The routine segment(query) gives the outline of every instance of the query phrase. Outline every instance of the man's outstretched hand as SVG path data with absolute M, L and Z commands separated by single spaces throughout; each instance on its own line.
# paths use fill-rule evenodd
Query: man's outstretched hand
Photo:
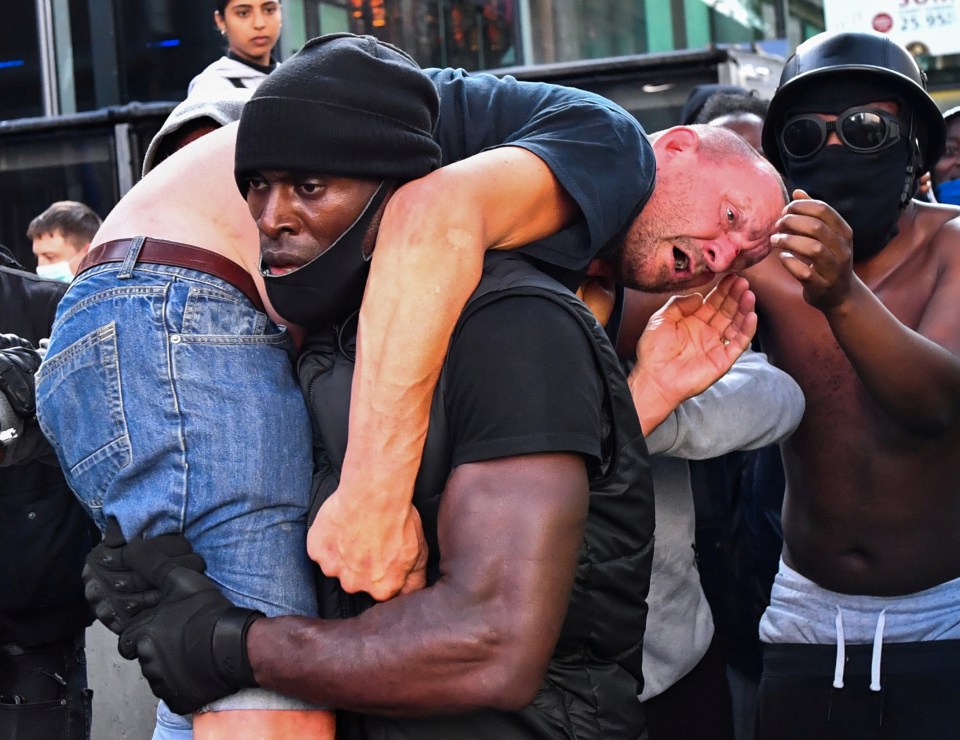
M 683 401 L 702 392 L 727 372 L 736 360 L 749 346 L 756 329 L 755 298 L 746 279 L 731 274 L 726 276 L 704 297 L 696 293 L 672 298 L 652 316 L 638 342 L 636 366 L 630 374 L 629 383 L 644 431 L 648 433 L 658 425 Z
M 84 574 L 87 595 L 97 613 L 109 617 L 111 629 L 120 628 L 119 651 L 124 658 L 139 660 L 142 672 L 156 696 L 164 700 L 175 713 L 188 714 L 213 701 L 243 688 L 258 686 L 247 656 L 246 635 L 251 623 L 264 616 L 261 612 L 234 606 L 202 572 L 203 562 L 183 537 L 173 535 L 124 543 L 117 527 L 89 556 Z
M 339 579 L 341 587 L 349 593 L 366 592 L 380 602 L 401 593 L 409 593 L 423 588 L 426 583 L 427 548 L 418 511 L 410 503 L 402 503 L 396 511 L 369 505 L 369 500 L 356 491 L 346 489 L 341 481 L 341 486 L 324 502 L 308 532 L 307 547 L 309 555 L 327 576 Z

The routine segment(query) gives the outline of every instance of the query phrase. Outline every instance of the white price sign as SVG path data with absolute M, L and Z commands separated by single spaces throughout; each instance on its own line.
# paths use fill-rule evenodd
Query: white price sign
M 848 0 L 824 0 L 825 25 L 828 31 L 857 31 L 872 30 L 883 34 L 912 51 L 932 55 L 960 54 L 960 0 L 860 0 L 855 3 Z

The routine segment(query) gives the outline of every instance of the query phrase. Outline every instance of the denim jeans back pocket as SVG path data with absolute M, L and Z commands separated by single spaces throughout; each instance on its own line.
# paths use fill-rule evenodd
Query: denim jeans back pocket
M 55 355 L 46 359 L 37 374 L 38 419 L 42 430 L 56 449 L 69 484 L 97 519 L 105 494 L 118 472 L 131 463 L 131 447 L 123 405 L 116 324 L 111 322 L 85 335 Z
M 184 305 L 181 332 L 186 337 L 216 337 L 223 341 L 229 341 L 229 337 L 262 337 L 270 324 L 268 317 L 263 313 L 258 311 L 246 300 L 241 301 L 221 290 L 211 288 L 191 286 Z

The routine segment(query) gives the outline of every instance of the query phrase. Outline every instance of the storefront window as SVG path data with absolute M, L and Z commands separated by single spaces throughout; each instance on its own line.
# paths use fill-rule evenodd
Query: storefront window
M 178 101 L 184 99 L 190 79 L 223 53 L 224 49 L 213 20 L 214 3 L 195 0 L 142 0 L 138 2 L 123 2 L 115 0 L 57 0 L 54 4 L 58 78 L 62 113 L 80 112 L 133 102 Z
M 126 41 L 122 46 L 120 66 L 124 73 L 122 84 L 123 102 L 135 101 L 183 100 L 190 80 L 211 62 L 223 55 L 226 45 L 217 30 L 213 19 L 214 3 L 207 0 L 141 0 L 135 3 L 123 2 L 116 3 L 119 13 L 117 25 L 120 34 Z
M 459 66 L 471 70 L 572 62 L 580 60 L 689 49 L 701 49 L 720 44 L 747 44 L 777 38 L 810 35 L 810 21 L 818 16 L 822 29 L 822 4 L 820 0 L 285 0 L 285 15 L 298 23 L 293 47 L 310 37 L 338 31 L 371 34 L 402 47 L 424 66 Z
M 284 26 L 279 55 L 288 56 L 310 37 L 337 31 L 372 34 L 407 50 L 422 66 L 451 66 L 474 70 L 538 65 L 778 39 L 785 52 L 822 27 L 823 0 L 283 0 Z M 191 78 L 223 52 L 223 44 L 213 22 L 213 2 L 196 0 L 8 0 L 15 7 L 0 30 L 0 83 L 6 93 L 0 101 L 0 120 L 51 114 L 73 114 L 132 102 L 181 101 Z
M 0 46 L 0 90 L 4 91 L 0 99 L 0 119 L 38 116 L 44 114 L 41 81 L 40 45 L 37 30 L 38 24 L 34 0 L 6 0 L 17 9 L 5 7 L 3 30 L 0 36 L 3 42 Z
M 475 70 L 519 64 L 519 24 L 514 0 L 315 0 L 304 4 L 305 29 L 309 36 L 341 31 L 374 35 L 407 51 L 423 66 L 460 67 Z
M 85 202 L 102 216 L 106 214 L 119 197 L 115 182 L 116 163 L 114 142 L 111 127 L 100 130 L 35 132 L 17 136 L 4 136 L 0 142 L 0 238 L 27 269 L 32 270 L 36 264 L 26 232 L 31 219 L 57 200 L 72 199 Z

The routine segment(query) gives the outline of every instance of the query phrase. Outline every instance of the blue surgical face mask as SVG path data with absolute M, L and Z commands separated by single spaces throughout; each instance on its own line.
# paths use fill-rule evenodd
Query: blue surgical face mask
M 934 186 L 934 193 L 936 200 L 940 203 L 960 206 L 960 179 L 953 179 Z
M 36 271 L 37 275 L 43 278 L 54 280 L 67 283 L 71 282 L 74 276 L 72 272 L 68 261 L 62 261 L 46 265 L 38 265 Z

